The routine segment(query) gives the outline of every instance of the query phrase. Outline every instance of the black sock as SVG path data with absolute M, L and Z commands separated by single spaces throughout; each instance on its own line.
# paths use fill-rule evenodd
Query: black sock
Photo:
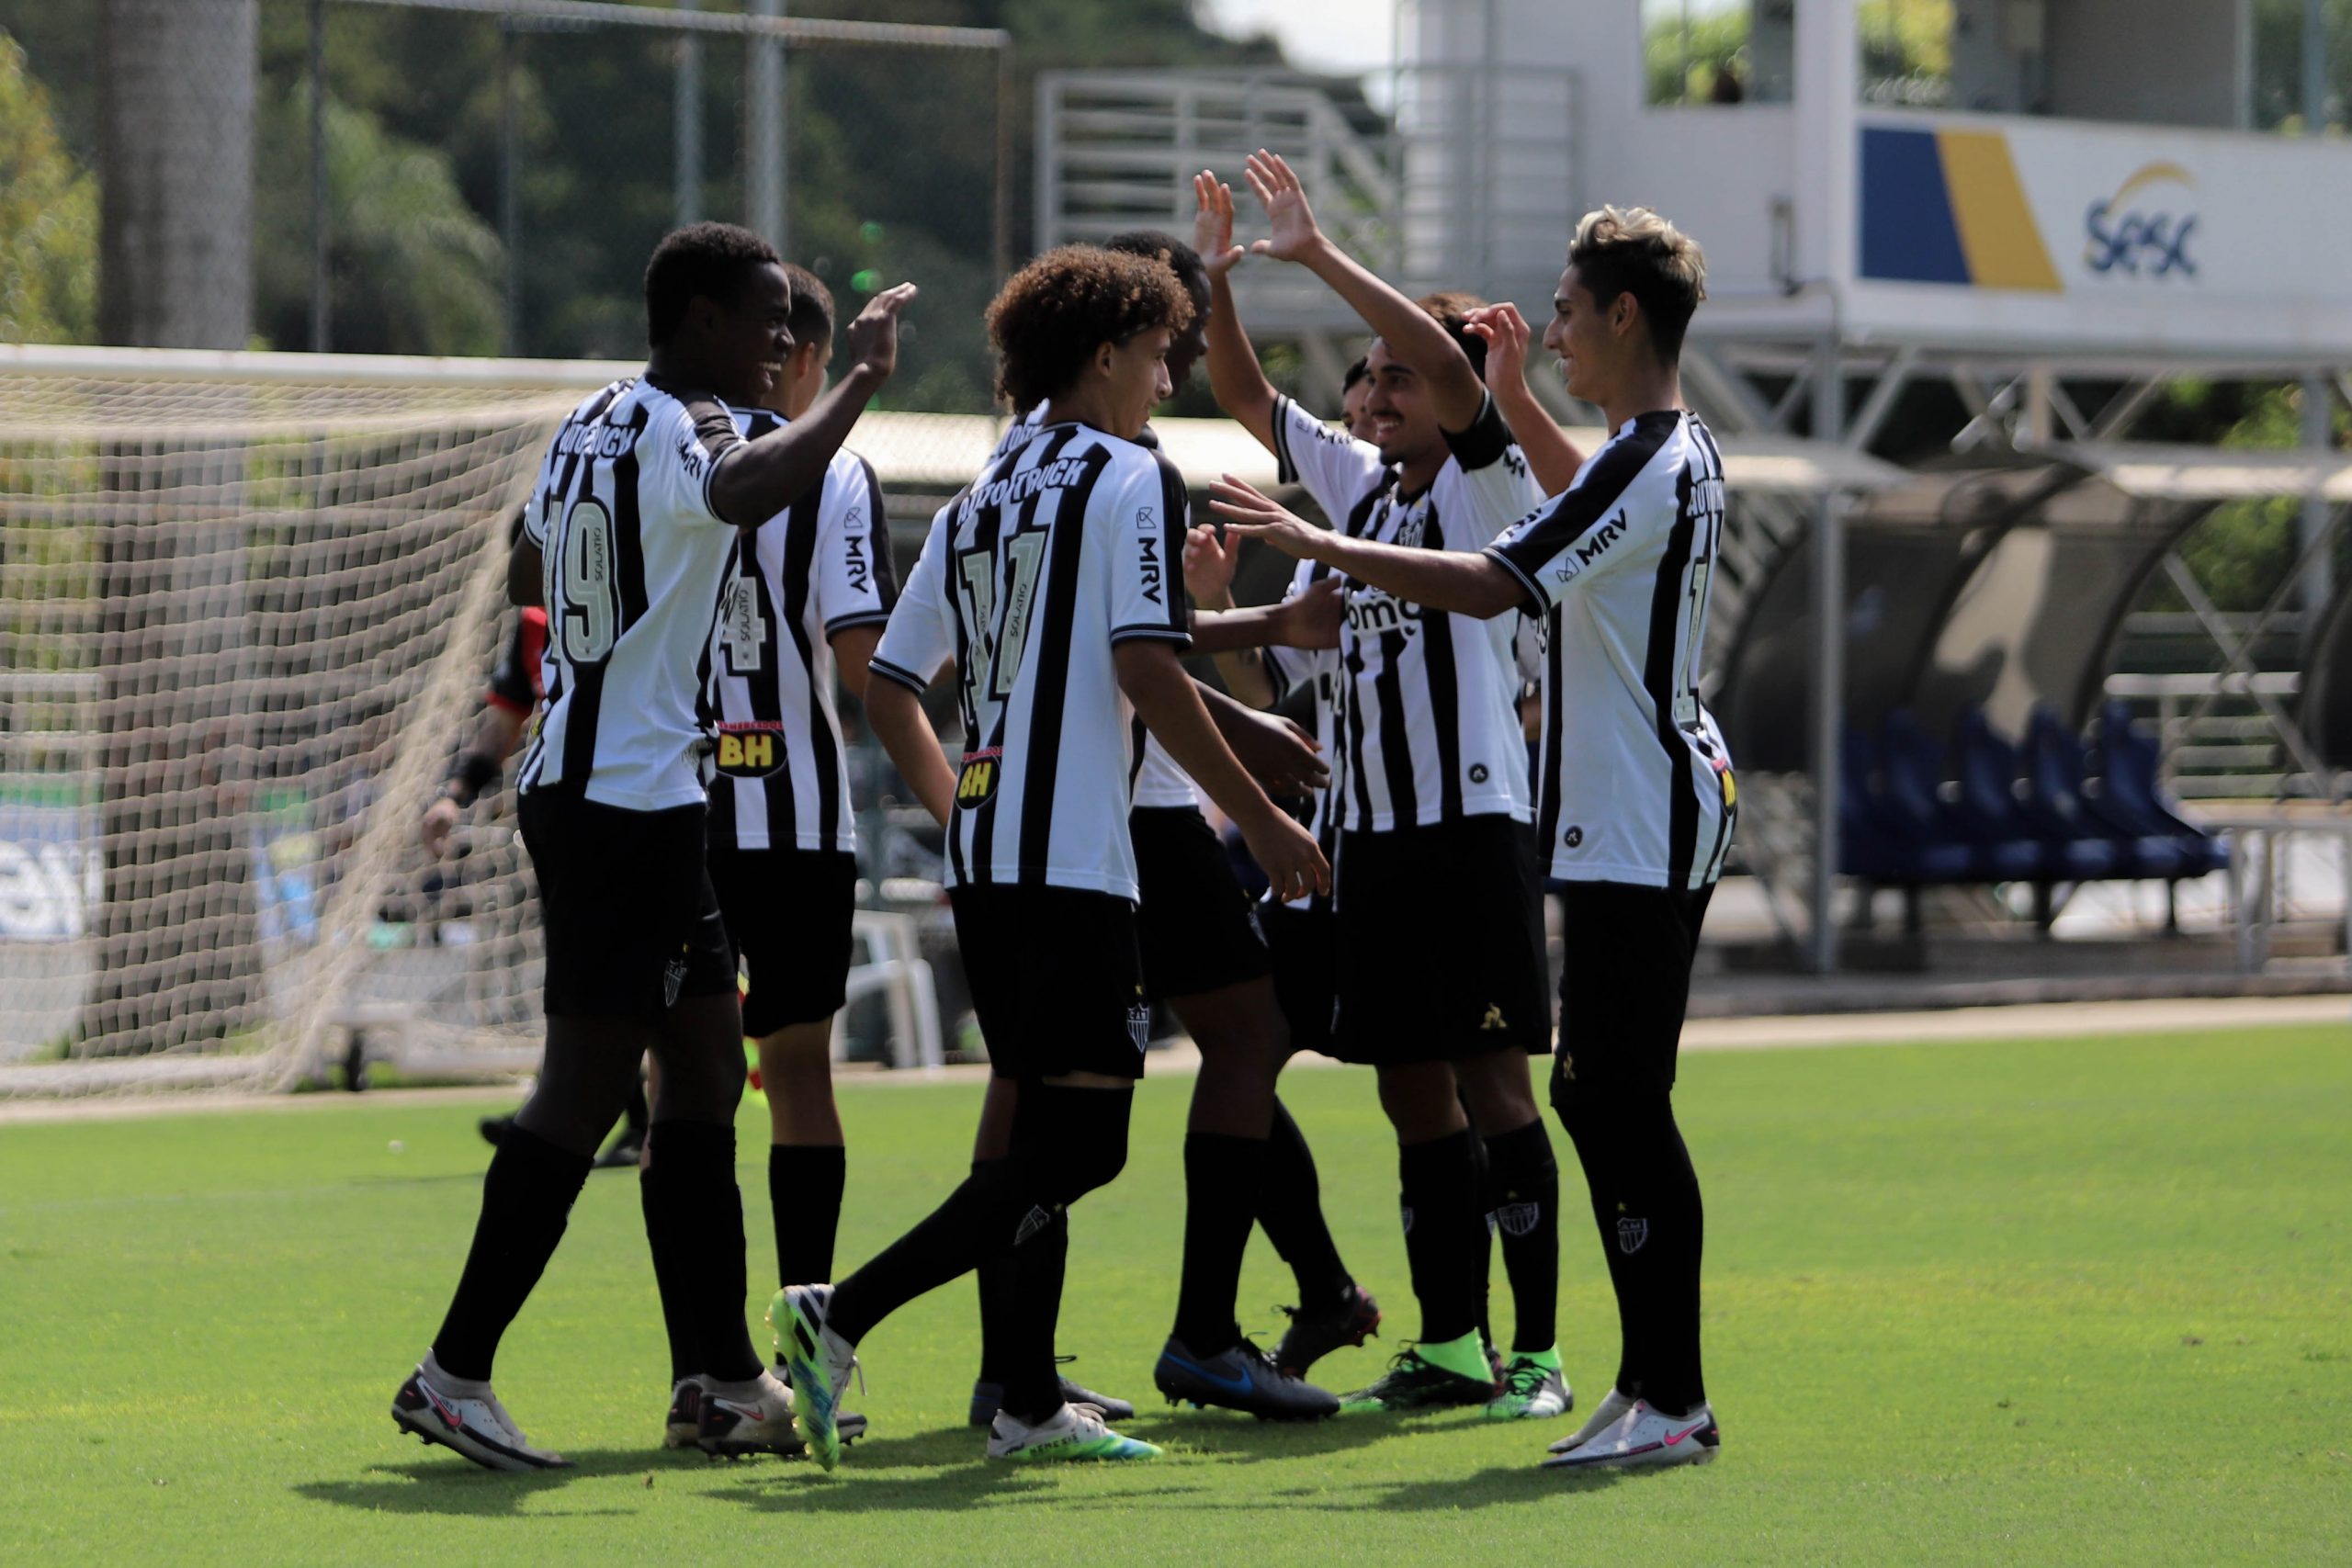
M 1267 1140 L 1190 1132 L 1184 1141 L 1186 1213 L 1174 1335 L 1197 1356 L 1214 1356 L 1238 1344 L 1240 1337 L 1235 1315 L 1239 1273 L 1267 1164 Z
M 780 1285 L 831 1281 L 833 1254 L 845 1182 L 845 1148 L 837 1145 L 781 1145 L 770 1146 L 769 1180 Z
M 1558 1173 L 1547 1130 L 1540 1117 L 1519 1129 L 1485 1142 L 1488 1156 L 1488 1200 L 1514 1301 L 1514 1352 L 1534 1353 L 1551 1349 L 1556 1341 L 1556 1303 L 1558 1281 Z
M 1020 1290 L 1009 1248 L 986 1254 L 978 1261 L 975 1270 L 981 1345 L 978 1382 L 999 1385 L 1001 1394 L 1005 1369 L 1013 1363 L 1012 1346 Z M 970 1169 L 975 1176 L 989 1163 L 976 1161 Z
M 1479 1249 L 1475 1277 L 1477 1290 L 1477 1326 L 1483 1349 L 1491 1351 L 1497 1343 L 1492 1325 L 1492 1264 L 1495 1225 L 1490 1166 L 1487 1143 L 1476 1134 L 1476 1120 L 1467 1118 L 1467 1104 L 1464 1100 L 1465 1119 L 1470 1120 L 1472 1137 L 1471 1147 L 1480 1225 Z
M 1054 1352 L 1069 1247 L 1068 1209 L 1033 1210 L 1035 1225 L 1024 1225 L 1016 1246 L 1000 1255 L 1011 1278 L 1001 1407 L 1032 1425 L 1048 1419 L 1064 1402 Z
M 1277 1098 L 1258 1201 L 1258 1221 L 1271 1244 L 1293 1271 L 1302 1308 L 1318 1307 L 1344 1293 L 1354 1283 L 1342 1262 L 1320 1207 L 1318 1177 L 1312 1152 L 1285 1106 Z
M 1471 1147 L 1476 1135 L 1466 1127 L 1444 1137 L 1399 1148 L 1399 1169 L 1405 1209 L 1407 1250 L 1413 1287 L 1422 1313 L 1421 1340 L 1446 1343 L 1469 1333 L 1477 1325 L 1478 1267 L 1485 1247 L 1483 1217 L 1477 1208 L 1476 1169 Z
M 1671 1413 L 1693 1408 L 1705 1399 L 1701 1360 L 1700 1286 L 1704 1220 L 1698 1182 L 1665 1092 L 1613 1103 L 1604 1113 L 1588 1103 L 1563 1118 L 1590 1187 L 1594 1217 L 1618 1302 L 1623 1346 L 1616 1387 Z
M 500 1338 L 537 1283 L 566 1229 L 569 1212 L 591 1169 L 591 1156 L 571 1154 L 524 1129 L 510 1125 L 498 1145 L 484 1178 L 482 1202 L 468 1259 L 432 1350 L 440 1368 L 453 1377 L 488 1382 Z
M 752 1345 L 743 1310 L 749 1287 L 741 1196 L 734 1171 L 735 1140 L 733 1127 L 675 1120 L 658 1122 L 648 1133 L 650 1153 L 640 1188 L 649 1239 L 670 1330 L 675 1377 L 696 1371 L 725 1381 L 749 1381 L 765 1365 Z
M 981 1163 L 933 1212 L 836 1287 L 828 1320 L 832 1327 L 854 1344 L 897 1308 L 976 1268 L 983 1258 L 1009 1247 L 1022 1222 L 1035 1205 L 1018 1162 L 1010 1158 Z
M 1131 1090 L 1077 1089 L 1024 1082 L 1007 1158 L 979 1163 L 946 1201 L 885 1251 L 836 1286 L 829 1316 L 831 1327 L 854 1344 L 896 1308 L 977 1267 L 983 1259 L 1046 1236 L 1063 1223 L 1059 1212 L 1079 1197 L 1114 1178 L 1125 1163 Z M 1044 1266 L 1044 1254 L 1032 1247 L 1030 1258 L 1015 1259 L 1016 1302 L 992 1351 L 983 1348 L 1006 1392 L 1007 1407 L 1022 1416 L 1013 1390 L 1033 1404 L 1040 1387 L 1058 1388 L 1050 1332 L 1057 1315 L 1061 1265 Z

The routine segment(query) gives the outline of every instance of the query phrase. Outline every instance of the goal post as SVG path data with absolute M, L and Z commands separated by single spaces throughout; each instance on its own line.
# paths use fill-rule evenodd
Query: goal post
M 453 1062 L 527 1066 L 537 1046 L 538 934 L 504 789 L 470 812 L 454 859 L 429 863 L 416 840 L 417 820 L 476 705 L 503 628 L 507 520 L 526 494 L 544 443 L 571 405 L 632 365 L 38 347 L 0 348 L 0 1097 L 188 1088 L 281 1089 L 314 1069 L 336 1028 L 393 1027 L 449 1046 Z

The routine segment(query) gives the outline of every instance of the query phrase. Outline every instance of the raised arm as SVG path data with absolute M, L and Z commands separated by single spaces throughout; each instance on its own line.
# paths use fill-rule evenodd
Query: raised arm
M 865 407 L 895 369 L 899 310 L 916 293 L 915 285 L 904 283 L 876 295 L 846 330 L 845 340 L 851 365 L 842 378 L 801 416 L 757 440 L 742 444 L 724 453 L 708 484 L 711 506 L 720 518 L 747 528 L 763 525 L 823 479 L 827 468 Z
M 1231 269 L 1245 253 L 1233 243 L 1233 201 L 1230 188 L 1205 170 L 1193 177 L 1197 202 L 1193 243 L 1210 276 L 1212 305 L 1207 329 L 1207 362 L 1212 390 L 1221 410 L 1246 428 L 1269 451 L 1274 451 L 1273 412 L 1276 392 L 1266 378 L 1238 313 L 1230 283 Z
M 1295 558 L 1324 561 L 1349 577 L 1418 604 L 1487 619 L 1521 605 L 1524 599 L 1522 589 L 1508 570 L 1487 553 L 1407 547 L 1351 537 L 1339 532 L 1313 527 L 1237 478 L 1228 476 L 1212 487 L 1212 508 L 1227 519 L 1227 531 L 1261 539 Z
M 1530 469 L 1546 495 L 1556 495 L 1570 487 L 1585 457 L 1536 398 L 1527 381 L 1524 364 L 1532 331 L 1513 303 L 1505 302 L 1469 312 L 1464 328 L 1487 343 L 1486 378 L 1498 409 L 1527 459 Z
M 1262 149 L 1250 157 L 1245 177 L 1269 215 L 1271 238 L 1252 243 L 1251 251 L 1306 266 L 1343 299 L 1396 356 L 1427 381 L 1441 427 L 1451 434 L 1466 431 L 1477 421 L 1487 392 L 1469 361 L 1442 327 L 1422 309 L 1330 242 L 1317 227 L 1300 181 L 1283 159 Z

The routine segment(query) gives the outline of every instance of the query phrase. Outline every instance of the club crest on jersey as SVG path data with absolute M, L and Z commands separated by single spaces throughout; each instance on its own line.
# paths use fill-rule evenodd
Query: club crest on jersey
M 966 754 L 958 777 L 955 800 L 956 807 L 967 809 L 977 807 L 990 799 L 996 791 L 1001 774 L 1001 748 L 989 748 Z
M 721 774 L 731 778 L 758 780 L 777 771 L 784 763 L 783 725 L 779 720 L 718 724 L 714 752 L 715 766 Z

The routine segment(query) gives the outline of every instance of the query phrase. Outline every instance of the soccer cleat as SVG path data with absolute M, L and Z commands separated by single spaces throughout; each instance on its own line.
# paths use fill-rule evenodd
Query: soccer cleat
M 662 1445 L 664 1449 L 674 1450 L 695 1446 L 699 1432 L 701 1404 L 704 1393 L 703 1379 L 697 1374 L 678 1380 L 673 1386 L 670 1406 L 666 1418 Z
M 1721 1446 L 1719 1428 L 1710 1407 L 1703 1403 L 1687 1416 L 1670 1416 L 1651 1407 L 1645 1400 L 1635 1400 L 1616 1422 L 1606 1427 L 1580 1446 L 1541 1461 L 1545 1468 L 1629 1468 L 1710 1462 Z
M 1383 1413 L 1425 1408 L 1484 1404 L 1497 1393 L 1492 1382 L 1458 1373 L 1424 1359 L 1409 1346 L 1392 1358 L 1388 1371 L 1377 1382 L 1341 1397 L 1341 1411 L 1351 1413 Z
M 1567 1453 L 1589 1441 L 1601 1431 L 1616 1424 L 1636 1403 L 1634 1397 L 1622 1393 L 1613 1384 L 1585 1424 L 1576 1432 L 1551 1444 L 1548 1451 L 1555 1454 Z
M 1484 1413 L 1488 1419 L 1545 1419 L 1564 1415 L 1573 1408 L 1574 1398 L 1554 1350 L 1543 1356 L 1526 1353 L 1513 1353 L 1498 1382 L 1501 1392 L 1486 1404 Z
M 1091 1391 L 1065 1376 L 1058 1379 L 1059 1393 L 1067 1404 L 1091 1405 L 1102 1411 L 1106 1420 L 1122 1421 L 1134 1418 L 1136 1409 L 1131 1402 Z M 1001 1404 L 1002 1384 L 980 1380 L 974 1384 L 967 1418 L 968 1425 L 977 1427 L 989 1427 Z M 1069 1362 L 1073 1357 L 1056 1357 L 1057 1362 Z
M 987 1452 L 989 1458 L 1020 1463 L 1135 1461 L 1160 1457 L 1160 1449 L 1111 1430 L 1094 1406 L 1065 1404 L 1046 1421 L 1033 1426 L 1001 1409 L 992 1419 Z
M 804 1446 L 794 1430 L 794 1395 L 773 1372 L 763 1370 L 749 1397 L 736 1397 L 706 1382 L 700 1403 L 695 1445 L 707 1455 L 731 1458 L 760 1453 L 791 1456 L 804 1452 Z
M 1351 1280 L 1343 1292 L 1320 1308 L 1282 1308 L 1293 1320 L 1273 1352 L 1272 1360 L 1282 1371 L 1293 1377 L 1304 1377 L 1314 1362 L 1341 1347 L 1358 1347 L 1376 1333 L 1383 1317 L 1377 1303 L 1370 1293 Z
M 1340 1401 L 1328 1392 L 1281 1371 L 1256 1345 L 1245 1338 L 1214 1356 L 1197 1356 L 1177 1337 L 1170 1337 L 1154 1369 L 1155 1386 L 1173 1404 L 1183 1401 L 1242 1411 L 1268 1420 L 1313 1420 L 1339 1414 Z
M 839 1402 L 852 1371 L 859 1367 L 853 1346 L 825 1325 L 832 1296 L 831 1285 L 793 1285 L 776 1292 L 767 1316 L 788 1364 L 795 1404 L 794 1423 L 808 1452 L 828 1471 L 835 1467 L 840 1456 Z
M 533 1448 L 486 1382 L 470 1383 L 447 1378 L 428 1358 L 399 1389 L 390 1411 L 398 1427 L 429 1444 L 440 1443 L 485 1468 L 502 1471 L 531 1471 L 570 1468 L 571 1462 L 559 1454 Z

